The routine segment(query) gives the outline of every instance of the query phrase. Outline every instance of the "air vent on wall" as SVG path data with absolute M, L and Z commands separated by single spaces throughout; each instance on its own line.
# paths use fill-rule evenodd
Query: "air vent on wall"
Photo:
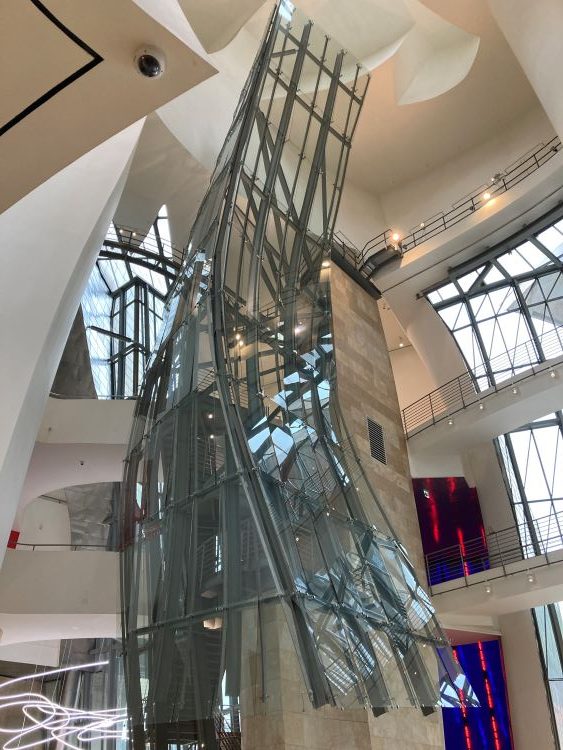
M 367 417 L 368 437 L 369 437 L 370 451 L 372 457 L 384 464 L 387 464 L 383 430 L 381 425 Z

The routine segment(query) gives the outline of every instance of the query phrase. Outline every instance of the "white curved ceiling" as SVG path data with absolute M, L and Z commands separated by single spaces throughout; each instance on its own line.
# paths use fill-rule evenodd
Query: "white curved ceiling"
M 347 180 L 371 194 L 384 193 L 444 163 L 448 160 L 492 138 L 515 119 L 540 104 L 492 17 L 486 0 L 372 0 L 356 0 L 343 14 L 342 3 L 334 0 L 302 0 L 299 6 L 360 57 L 372 69 L 372 78 L 352 150 Z M 207 168 L 212 168 L 271 9 L 271 3 L 264 3 L 226 47 L 208 57 L 220 73 L 159 109 L 159 114 L 176 138 Z
M 2 166 L 2 189 L 0 193 L 0 213 L 54 174 L 108 138 L 214 73 L 213 67 L 195 51 L 141 10 L 133 0 L 112 0 L 108 2 L 69 2 L 65 0 L 47 0 L 43 3 L 30 0 L 1 0 L 0 12 L 2 75 L 0 103 L 0 162 Z M 134 55 L 141 44 L 150 44 L 164 50 L 168 72 L 158 80 L 145 79 L 135 70 Z

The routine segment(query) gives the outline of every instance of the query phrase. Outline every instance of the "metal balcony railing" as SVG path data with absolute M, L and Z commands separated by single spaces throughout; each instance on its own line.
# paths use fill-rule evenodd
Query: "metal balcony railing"
M 421 222 L 404 237 L 400 238 L 390 229 L 385 230 L 370 240 L 360 249 L 345 237 L 336 232 L 336 238 L 342 241 L 334 247 L 335 252 L 339 252 L 347 262 L 370 281 L 375 274 L 382 266 L 459 223 L 472 215 L 497 196 L 507 191 L 535 172 L 561 150 L 563 144 L 557 135 L 545 143 L 540 143 L 502 171 L 493 176 L 490 180 L 453 203 L 450 209 L 441 212 Z
M 45 551 L 51 550 L 56 551 L 97 551 L 101 550 L 106 551 L 110 551 L 107 544 L 75 544 L 53 543 L 25 543 L 17 542 L 14 548 L 19 550 L 38 551 L 38 550 Z
M 432 587 L 446 582 L 459 581 L 459 585 L 454 588 L 472 585 L 468 576 L 489 570 L 488 580 L 504 576 L 512 571 L 507 571 L 507 565 L 542 556 L 546 559 L 538 565 L 536 559 L 533 568 L 550 564 L 549 553 L 563 548 L 563 512 L 554 513 L 497 531 L 490 532 L 458 544 L 425 555 L 428 582 L 432 593 Z
M 435 424 L 446 419 L 451 420 L 453 415 L 471 405 L 478 404 L 484 409 L 484 402 L 490 395 L 511 388 L 517 391 L 518 383 L 545 371 L 551 371 L 552 377 L 557 377 L 558 373 L 553 367 L 554 360 L 563 355 L 563 326 L 553 329 L 536 338 L 541 349 L 541 355 L 535 341 L 528 341 L 475 367 L 472 372 L 468 371 L 441 386 L 403 409 L 402 414 L 403 427 L 407 439 Z

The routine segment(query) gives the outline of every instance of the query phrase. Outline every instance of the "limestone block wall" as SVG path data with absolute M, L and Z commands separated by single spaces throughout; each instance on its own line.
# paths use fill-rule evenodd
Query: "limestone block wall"
M 241 697 L 243 750 L 250 750 L 414 750 L 437 750 L 444 746 L 440 711 L 426 717 L 414 708 L 397 709 L 377 718 L 365 710 L 342 710 L 326 707 L 315 711 L 311 706 L 281 605 L 268 605 L 263 613 L 261 626 L 264 643 L 268 644 L 262 665 L 254 617 L 249 613 L 244 626 L 248 651 L 241 659 L 246 666 Z M 346 423 L 369 479 L 380 497 L 396 533 L 407 549 L 423 583 L 425 579 L 420 537 L 397 396 L 377 304 L 370 296 L 337 267 L 330 268 L 339 398 Z M 387 458 L 386 466 L 370 456 L 366 417 L 370 417 L 383 426 Z
M 421 582 L 425 582 L 424 563 L 417 515 L 409 469 L 407 450 L 401 420 L 401 416 L 391 364 L 385 340 L 377 303 L 345 273 L 333 264 L 330 271 L 339 400 L 345 420 L 361 459 L 362 465 L 386 512 L 397 536 L 407 549 Z M 368 416 L 383 427 L 387 465 L 371 458 L 366 420 Z
M 348 427 L 366 473 L 383 506 L 396 534 L 407 550 L 422 584 L 426 584 L 425 569 L 419 528 L 409 468 L 408 457 L 393 374 L 377 303 L 346 274 L 333 263 L 330 272 L 339 401 Z M 417 709 L 402 708 L 377 718 L 369 715 L 369 724 L 372 750 L 399 750 L 407 747 L 413 750 L 428 750 L 444 747 L 440 711 L 425 718 Z M 367 416 L 383 427 L 387 463 L 383 464 L 371 457 L 367 427 Z

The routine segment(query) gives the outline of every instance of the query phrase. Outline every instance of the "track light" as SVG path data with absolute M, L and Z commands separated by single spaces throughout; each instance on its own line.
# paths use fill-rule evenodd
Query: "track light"
M 513 386 L 511 390 L 511 391 L 513 395 L 517 395 L 519 394 L 519 390 L 517 386 Z
M 558 374 L 556 370 L 552 369 L 550 369 L 549 376 L 550 378 L 555 379 L 558 377 Z
M 488 201 L 491 199 L 491 194 L 489 191 L 485 191 L 483 194 L 483 200 Z
M 492 594 L 492 587 L 491 585 L 487 583 L 484 589 L 486 594 L 488 595 Z
M 529 584 L 534 584 L 536 581 L 536 579 L 534 574 L 535 573 L 529 572 L 527 576 L 527 580 Z
M 452 426 L 454 425 L 454 421 L 453 418 L 450 417 L 447 422 L 448 426 Z
M 485 406 L 484 403 L 480 402 L 479 403 L 479 409 L 480 411 L 484 411 L 485 410 Z
M 392 240 L 395 242 L 399 242 L 400 240 L 400 234 L 396 232 L 393 232 L 392 235 Z

